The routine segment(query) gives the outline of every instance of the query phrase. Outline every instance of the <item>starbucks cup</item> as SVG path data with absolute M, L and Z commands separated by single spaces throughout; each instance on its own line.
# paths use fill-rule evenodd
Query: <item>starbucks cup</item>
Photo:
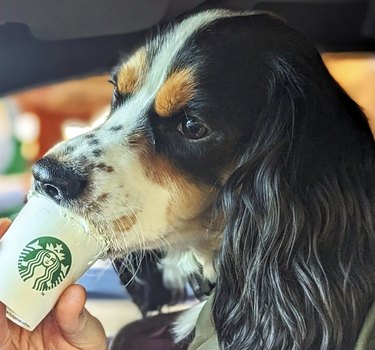
M 104 250 L 104 245 L 101 240 L 93 236 L 89 226 L 84 221 L 73 215 L 67 210 L 60 207 L 54 202 L 43 197 L 32 197 L 25 206 L 9 229 L 0 241 L 0 301 L 6 305 L 6 312 L 8 319 L 28 330 L 32 330 L 40 323 L 53 307 L 66 287 L 78 280 L 95 261 L 100 258 Z

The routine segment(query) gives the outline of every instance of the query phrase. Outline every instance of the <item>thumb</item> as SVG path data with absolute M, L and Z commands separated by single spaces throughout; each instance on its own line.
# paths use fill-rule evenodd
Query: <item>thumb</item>
M 11 220 L 3 218 L 1 218 L 0 221 L 0 238 L 2 237 L 11 224 Z
M 86 299 L 86 293 L 83 287 L 76 285 L 72 285 L 66 289 L 60 298 L 55 308 L 55 317 L 64 338 L 72 345 L 83 350 L 100 350 L 107 349 L 107 343 L 105 333 L 103 327 L 100 322 L 87 311 L 84 307 Z

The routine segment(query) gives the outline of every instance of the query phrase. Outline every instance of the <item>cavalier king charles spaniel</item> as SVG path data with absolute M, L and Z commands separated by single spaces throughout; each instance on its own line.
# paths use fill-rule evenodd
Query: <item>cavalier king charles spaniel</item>
M 296 349 L 311 350 L 352 349 L 371 303 L 375 300 L 375 153 L 374 140 L 364 113 L 340 87 L 328 72 L 318 52 L 306 38 L 276 17 L 269 14 L 236 12 L 224 10 L 208 10 L 186 16 L 161 28 L 149 42 L 119 64 L 110 76 L 114 89 L 111 111 L 105 122 L 91 131 L 55 146 L 33 166 L 34 183 L 30 194 L 44 195 L 88 221 L 105 240 L 109 257 L 115 258 L 136 252 L 156 250 L 164 254 L 161 264 L 187 275 L 198 273 L 215 286 L 212 316 L 220 347 L 233 350 Z M 195 320 L 180 318 L 179 323 L 189 322 L 187 333 L 194 327 Z

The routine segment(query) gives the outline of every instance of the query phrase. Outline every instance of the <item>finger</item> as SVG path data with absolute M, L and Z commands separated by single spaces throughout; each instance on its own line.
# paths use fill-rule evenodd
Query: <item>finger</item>
M 1 329 L 0 336 L 0 349 L 8 349 L 9 341 L 10 340 L 9 336 L 9 332 L 7 320 L 6 315 L 6 306 L 2 303 L 0 301 L 0 331 Z
M 11 224 L 11 220 L 6 218 L 2 219 L 0 219 L 0 238 L 1 238 L 10 226 Z
M 55 317 L 63 335 L 68 342 L 74 346 L 81 349 L 106 349 L 107 347 L 105 334 L 102 326 L 99 321 L 88 312 L 84 307 L 86 299 L 86 293 L 83 287 L 78 285 L 74 285 L 67 288 L 67 289 L 60 298 L 55 310 Z
M 0 302 L 0 349 L 8 349 L 9 347 L 10 337 L 6 315 L 6 307 L 4 304 Z M 0 219 L 0 239 L 7 230 L 11 224 L 11 220 L 7 219 Z

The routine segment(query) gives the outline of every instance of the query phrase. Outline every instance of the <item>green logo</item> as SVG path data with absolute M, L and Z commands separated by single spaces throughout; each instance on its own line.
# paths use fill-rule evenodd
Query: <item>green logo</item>
M 53 288 L 60 284 L 67 275 L 70 269 L 72 260 L 71 252 L 65 243 L 53 237 L 40 237 L 30 242 L 21 252 L 18 262 L 18 270 L 23 281 L 32 284 L 32 288 L 38 291 L 44 292 Z

